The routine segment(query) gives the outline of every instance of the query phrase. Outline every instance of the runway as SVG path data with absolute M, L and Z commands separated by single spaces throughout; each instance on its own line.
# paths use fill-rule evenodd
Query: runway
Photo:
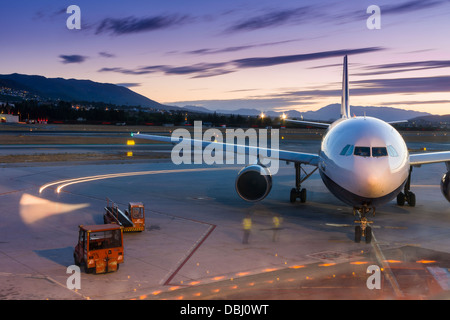
M 439 191 L 439 180 L 446 166 L 438 163 L 413 170 L 412 188 L 417 197 L 417 207 L 399 207 L 393 202 L 377 209 L 373 227 L 375 239 L 372 244 L 354 243 L 352 210 L 329 194 L 316 172 L 303 186 L 309 191 L 307 203 L 289 204 L 289 190 L 293 185 L 294 166 L 281 163 L 279 172 L 273 179 L 273 189 L 264 201 L 254 204 L 245 202 L 238 197 L 234 189 L 234 181 L 241 166 L 174 165 L 170 162 L 149 160 L 145 163 L 65 163 L 56 166 L 28 165 L 0 168 L 3 182 L 0 187 L 2 205 L 0 231 L 0 273 L 1 299 L 168 299 L 172 300 L 217 299 L 258 299 L 262 300 L 323 299 L 424 299 L 449 298 L 450 238 L 450 206 Z M 124 208 L 132 201 L 141 201 L 145 203 L 147 224 L 144 233 L 125 234 L 125 261 L 118 272 L 100 275 L 81 273 L 81 290 L 67 289 L 67 267 L 73 264 L 72 254 L 78 235 L 78 224 L 103 224 L 102 217 L 107 196 Z M 367 283 L 371 273 L 367 272 L 369 266 L 378 266 L 381 271 L 381 289 L 369 289 Z M 253 222 L 249 245 L 242 244 L 242 220 L 246 214 L 251 214 Z M 283 221 L 278 240 L 273 242 L 272 215 L 281 214 Z M 67 181 L 79 183 L 66 185 L 56 192 Z M 56 181 L 40 192 L 40 187 Z

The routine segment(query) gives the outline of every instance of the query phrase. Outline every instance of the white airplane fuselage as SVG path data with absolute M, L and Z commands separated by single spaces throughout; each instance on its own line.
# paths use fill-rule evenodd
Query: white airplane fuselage
M 289 201 L 294 204 L 299 198 L 302 203 L 306 201 L 307 190 L 300 185 L 313 174 L 317 168 L 324 183 L 331 193 L 344 203 L 353 207 L 353 213 L 359 215 L 359 220 L 354 222 L 361 224 L 355 227 L 355 242 L 360 242 L 363 236 L 368 244 L 372 239 L 371 222 L 366 219 L 366 213 L 375 213 L 375 208 L 389 202 L 397 197 L 397 204 L 402 207 L 406 202 L 410 206 L 415 207 L 415 194 L 410 191 L 410 178 L 412 167 L 430 163 L 445 162 L 448 171 L 441 179 L 441 190 L 445 198 L 450 202 L 450 151 L 412 154 L 410 156 L 406 144 L 401 135 L 388 123 L 372 117 L 351 117 L 349 98 L 348 59 L 344 56 L 340 119 L 331 124 L 282 118 L 289 122 L 328 129 L 322 141 L 319 155 L 315 154 L 275 149 L 269 152 L 274 159 L 295 163 L 295 187 L 290 190 Z M 244 200 L 252 202 L 261 201 L 270 193 L 272 186 L 272 176 L 268 168 L 261 164 L 257 163 L 243 168 L 236 177 L 235 186 L 238 195 Z M 188 144 L 207 146 L 212 145 L 228 149 L 231 145 L 233 152 L 250 155 L 252 151 L 263 152 L 262 157 L 267 157 L 269 149 L 261 147 L 253 147 L 242 145 L 191 139 L 186 139 Z M 138 133 L 136 137 L 173 143 L 172 138 Z M 302 164 L 317 167 L 309 173 L 302 171 Z M 179 137 L 175 141 L 180 142 Z
M 394 199 L 404 186 L 408 177 L 410 168 L 408 149 L 401 135 L 389 124 L 381 120 L 370 117 L 355 117 L 353 118 L 344 118 L 336 121 L 329 127 L 321 143 L 320 158 L 318 167 L 322 180 L 332 194 L 345 203 L 354 207 L 360 207 L 364 206 L 377 207 Z

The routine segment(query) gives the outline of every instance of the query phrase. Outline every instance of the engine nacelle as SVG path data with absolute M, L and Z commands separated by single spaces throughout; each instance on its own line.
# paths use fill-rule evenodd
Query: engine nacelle
M 450 171 L 449 171 L 442 177 L 440 185 L 441 186 L 441 190 L 445 198 L 450 202 Z
M 264 166 L 254 164 L 256 165 L 251 165 L 244 168 L 239 172 L 235 183 L 235 187 L 238 194 L 241 198 L 247 201 L 254 202 L 262 200 L 268 195 L 271 190 L 272 186 L 272 177 L 269 170 Z M 265 174 L 260 174 L 263 172 Z

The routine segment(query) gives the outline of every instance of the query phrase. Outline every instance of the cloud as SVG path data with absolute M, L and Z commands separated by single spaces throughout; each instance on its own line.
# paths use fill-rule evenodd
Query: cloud
M 96 34 L 107 33 L 114 35 L 121 35 L 153 31 L 161 29 L 165 29 L 171 27 L 184 24 L 190 18 L 184 14 L 183 16 L 177 15 L 162 15 L 160 16 L 147 17 L 143 18 L 129 17 L 119 19 L 109 18 L 102 20 L 97 27 Z
M 116 83 L 117 86 L 120 86 L 128 88 L 134 87 L 138 87 L 141 86 L 141 83 Z
M 78 63 L 82 63 L 88 59 L 88 57 L 80 55 L 60 55 L 59 57 L 62 59 L 61 63 L 65 64 Z
M 276 65 L 297 62 L 319 59 L 337 57 L 342 57 L 345 55 L 359 54 L 364 53 L 368 53 L 383 50 L 385 49 L 381 47 L 367 47 L 369 48 L 349 49 L 326 51 L 319 52 L 306 54 L 292 55 L 270 57 L 258 58 L 248 58 L 244 59 L 234 60 L 233 63 L 240 68 L 261 67 L 271 66 Z
M 177 67 L 169 67 L 167 66 L 161 69 L 167 75 L 194 75 L 193 78 L 199 78 L 210 77 L 230 73 L 235 71 L 224 68 L 230 64 L 228 63 L 200 63 L 189 66 Z
M 379 51 L 385 49 L 380 47 L 367 47 L 369 48 L 347 49 L 327 51 L 306 54 L 266 57 L 258 57 L 234 60 L 226 62 L 214 63 L 202 63 L 186 66 L 172 66 L 164 65 L 140 67 L 133 69 L 125 69 L 118 67 L 100 69 L 99 72 L 115 72 L 130 75 L 140 75 L 149 74 L 157 72 L 161 72 L 167 75 L 192 75 L 192 78 L 201 78 L 210 77 L 232 73 L 244 68 L 254 68 L 272 66 L 289 63 L 300 62 L 310 60 L 337 57 L 342 57 L 346 55 L 367 53 Z
M 424 100 L 420 101 L 395 101 L 383 102 L 380 104 L 385 105 L 405 105 L 409 104 L 411 105 L 424 104 L 428 105 L 429 104 L 437 104 L 450 103 L 450 100 Z
M 411 94 L 420 93 L 443 92 L 448 92 L 448 88 L 450 87 L 450 76 L 436 76 L 432 77 L 401 78 L 387 79 L 379 79 L 352 81 L 350 83 L 350 96 L 382 95 L 389 94 Z M 277 95 L 279 97 L 334 97 L 339 97 L 342 93 L 340 87 L 332 90 L 313 90 L 291 91 L 282 93 Z
M 101 57 L 108 58 L 112 58 L 116 57 L 116 55 L 103 51 L 101 52 L 99 52 L 99 54 Z
M 439 6 L 448 2 L 448 0 L 429 0 L 425 1 L 421 0 L 411 0 L 399 4 L 394 1 L 391 1 L 392 4 L 383 4 L 379 5 L 381 12 L 381 16 L 393 15 L 409 14 L 422 11 L 431 8 Z M 361 8 L 355 11 L 341 11 L 338 6 L 334 8 L 336 9 L 327 13 L 322 9 L 323 13 L 320 22 L 333 22 L 339 24 L 352 23 L 356 21 L 365 21 L 370 16 L 366 11 L 368 4 L 365 6 L 361 6 Z M 403 23 L 401 19 L 397 21 Z
M 367 92 L 374 94 L 403 93 L 418 93 L 441 92 L 448 92 L 448 88 L 450 88 L 450 76 L 434 76 L 432 77 L 399 78 L 391 79 L 377 79 L 356 81 L 355 84 L 363 87 L 359 89 L 355 88 L 361 92 L 359 93 Z
M 429 0 L 425 1 L 421 0 L 414 0 L 412 1 L 408 1 L 400 4 L 396 4 L 384 5 L 380 6 L 382 15 L 385 14 L 397 14 L 408 13 L 425 9 L 441 5 L 441 4 L 446 2 L 444 1 L 435 1 Z
M 100 72 L 112 72 L 119 73 L 127 75 L 143 75 L 150 74 L 158 72 L 164 72 L 165 68 L 171 68 L 167 66 L 149 66 L 145 67 L 141 67 L 134 69 L 126 69 L 118 67 L 107 68 L 103 68 L 97 71 Z
M 376 70 L 374 71 L 365 72 L 359 73 L 354 74 L 356 75 L 376 75 L 396 73 L 414 71 L 421 70 L 425 70 L 450 67 L 450 60 L 428 60 L 424 61 L 403 62 L 399 63 L 386 64 L 375 66 L 366 67 L 365 70 Z
M 200 63 L 189 66 L 183 66 L 179 67 L 163 65 L 153 66 L 139 67 L 135 69 L 126 69 L 118 67 L 108 68 L 103 68 L 97 71 L 100 72 L 114 72 L 129 75 L 142 75 L 155 73 L 160 72 L 166 75 L 193 75 L 192 78 L 199 78 L 210 77 L 230 73 L 235 71 L 231 70 L 228 70 L 221 68 L 227 65 L 227 63 Z
M 234 46 L 217 49 L 218 48 L 204 48 L 196 50 L 186 52 L 184 53 L 195 55 L 207 55 L 223 53 L 234 52 L 245 50 L 262 47 L 279 45 L 280 44 L 284 44 L 292 42 L 300 41 L 302 39 L 296 39 L 292 40 L 289 40 L 273 42 L 254 44 L 238 46 Z
M 271 10 L 270 12 L 264 13 L 257 16 L 251 17 L 236 23 L 225 30 L 226 33 L 230 33 L 242 31 L 249 31 L 266 28 L 279 26 L 287 24 L 298 23 L 302 23 L 308 20 L 317 18 L 318 13 L 313 11 L 311 6 L 292 9 L 277 10 L 275 11 Z
M 231 33 L 251 31 L 262 29 L 272 28 L 287 25 L 303 25 L 308 22 L 321 23 L 328 23 L 332 21 L 339 21 L 338 24 L 353 22 L 359 20 L 363 20 L 367 19 L 368 15 L 366 11 L 367 6 L 363 6 L 361 10 L 353 11 L 343 11 L 338 7 L 334 7 L 330 4 L 326 6 L 322 6 L 315 4 L 296 8 L 272 10 L 267 8 L 263 13 L 246 18 L 236 22 L 224 30 L 224 33 Z M 440 6 L 449 2 L 446 0 L 411 0 L 401 3 L 397 3 L 380 5 L 381 15 L 392 15 L 410 13 Z
M 118 67 L 114 67 L 110 68 L 103 68 L 97 71 L 100 72 L 114 72 L 123 74 L 128 75 L 143 75 L 153 73 L 156 71 L 147 70 L 142 68 L 138 68 L 134 70 L 132 69 L 126 69 Z
M 61 8 L 54 10 L 46 10 L 42 9 L 36 12 L 33 17 L 32 19 L 35 20 L 43 22 L 41 21 L 43 20 L 50 21 L 54 20 L 59 17 L 66 14 L 67 8 L 68 7 L 61 7 Z

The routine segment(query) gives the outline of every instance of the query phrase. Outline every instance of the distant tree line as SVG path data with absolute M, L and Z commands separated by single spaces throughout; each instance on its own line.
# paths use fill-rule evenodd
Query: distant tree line
M 222 125 L 240 127 L 264 127 L 279 124 L 279 119 L 273 119 L 269 117 L 262 118 L 257 116 L 227 115 L 215 113 L 198 113 L 189 111 L 177 110 L 172 111 L 162 110 L 153 110 L 141 107 L 117 106 L 99 102 L 79 102 L 79 103 L 63 101 L 42 103 L 34 100 L 24 100 L 26 101 L 15 102 L 14 106 L 7 104 L 0 105 L 0 112 L 18 115 L 20 121 L 45 119 L 50 123 L 54 122 L 73 123 L 85 123 L 94 124 L 109 123 L 113 124 L 120 123 L 125 123 L 129 125 L 161 125 L 165 124 L 184 125 L 193 125 L 195 121 L 201 121 L 205 124 L 217 127 Z
M 44 120 L 50 123 L 67 123 L 74 124 L 78 123 L 97 124 L 112 124 L 123 123 L 129 125 L 162 125 L 166 124 L 183 125 L 193 125 L 195 121 L 202 121 L 204 125 L 215 127 L 223 126 L 232 127 L 278 127 L 281 125 L 285 125 L 289 127 L 299 127 L 298 125 L 285 123 L 276 118 L 254 116 L 228 115 L 216 113 L 203 113 L 181 110 L 175 110 L 171 111 L 163 110 L 154 110 L 138 106 L 134 107 L 126 106 L 117 106 L 100 102 L 73 102 L 63 101 L 43 102 L 35 100 L 22 100 L 22 101 L 0 104 L 0 113 L 19 115 L 19 121 L 23 122 L 34 120 Z M 413 121 L 406 124 L 399 124 L 395 126 L 400 130 L 417 130 L 436 131 L 449 129 L 449 124 L 439 124 L 422 121 Z

